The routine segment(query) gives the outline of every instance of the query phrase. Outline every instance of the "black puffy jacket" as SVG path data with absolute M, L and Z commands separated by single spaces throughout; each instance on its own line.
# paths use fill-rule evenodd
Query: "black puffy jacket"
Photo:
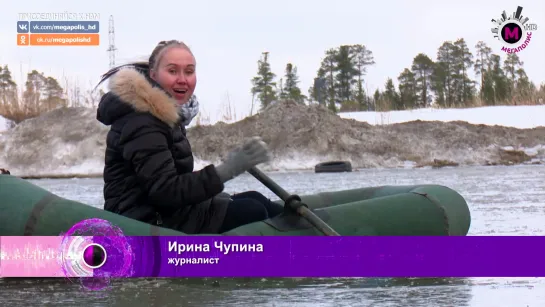
M 223 222 L 227 204 L 226 198 L 212 198 L 224 190 L 224 185 L 220 180 L 213 165 L 209 165 L 199 171 L 194 172 L 194 162 L 191 148 L 186 136 L 186 130 L 181 124 L 175 101 L 151 79 L 134 69 L 126 67 L 121 69 L 109 78 L 109 92 L 102 97 L 97 112 L 97 119 L 102 123 L 111 127 L 107 135 L 107 146 L 105 154 L 104 181 L 104 209 L 137 220 L 179 230 L 189 234 L 204 233 L 216 233 Z

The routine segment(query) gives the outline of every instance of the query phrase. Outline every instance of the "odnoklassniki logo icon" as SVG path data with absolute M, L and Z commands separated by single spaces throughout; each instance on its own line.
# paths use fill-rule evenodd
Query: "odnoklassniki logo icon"
M 491 30 L 495 38 L 497 38 L 502 44 L 502 51 L 509 53 L 519 52 L 527 48 L 532 38 L 532 33 L 537 30 L 537 24 L 531 23 L 529 17 L 525 17 L 521 14 L 524 7 L 518 6 L 516 11 L 512 13 L 509 17 L 504 10 L 499 19 L 492 19 L 492 21 L 496 26 Z

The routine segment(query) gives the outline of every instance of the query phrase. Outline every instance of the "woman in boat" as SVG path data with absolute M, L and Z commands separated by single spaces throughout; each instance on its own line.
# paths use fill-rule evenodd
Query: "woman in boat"
M 196 86 L 196 61 L 190 49 L 182 41 L 161 41 L 153 51 L 148 61 L 128 64 L 113 68 L 103 75 L 99 85 L 109 78 L 108 92 L 101 97 L 97 112 L 97 120 L 110 127 L 107 137 L 107 146 L 105 154 L 104 183 L 105 210 L 148 223 L 178 230 L 188 234 L 209 233 L 221 233 L 245 224 L 263 220 L 281 213 L 284 207 L 272 202 L 260 193 L 252 191 L 231 196 L 223 192 L 224 183 L 247 171 L 252 167 L 269 160 L 269 154 L 266 144 L 256 136 L 228 154 L 226 161 L 218 165 L 209 165 L 195 172 L 192 151 L 185 128 L 198 112 L 198 101 L 193 94 Z

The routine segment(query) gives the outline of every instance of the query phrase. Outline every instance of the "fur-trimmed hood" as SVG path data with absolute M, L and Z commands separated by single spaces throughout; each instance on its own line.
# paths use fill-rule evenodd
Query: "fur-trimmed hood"
M 108 88 L 109 92 L 102 97 L 97 112 L 97 119 L 105 125 L 110 125 L 117 119 L 127 114 L 135 111 L 142 112 L 148 112 L 173 128 L 179 122 L 180 118 L 176 101 L 155 82 L 133 68 L 129 67 L 124 67 L 109 78 Z

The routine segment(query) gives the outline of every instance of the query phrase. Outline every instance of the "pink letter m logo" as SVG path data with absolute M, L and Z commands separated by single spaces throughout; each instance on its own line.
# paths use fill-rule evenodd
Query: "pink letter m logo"
M 506 40 L 510 40 L 508 39 L 514 38 L 518 40 L 519 38 L 519 34 L 518 27 L 515 27 L 512 32 L 507 26 L 505 29 L 504 39 Z

